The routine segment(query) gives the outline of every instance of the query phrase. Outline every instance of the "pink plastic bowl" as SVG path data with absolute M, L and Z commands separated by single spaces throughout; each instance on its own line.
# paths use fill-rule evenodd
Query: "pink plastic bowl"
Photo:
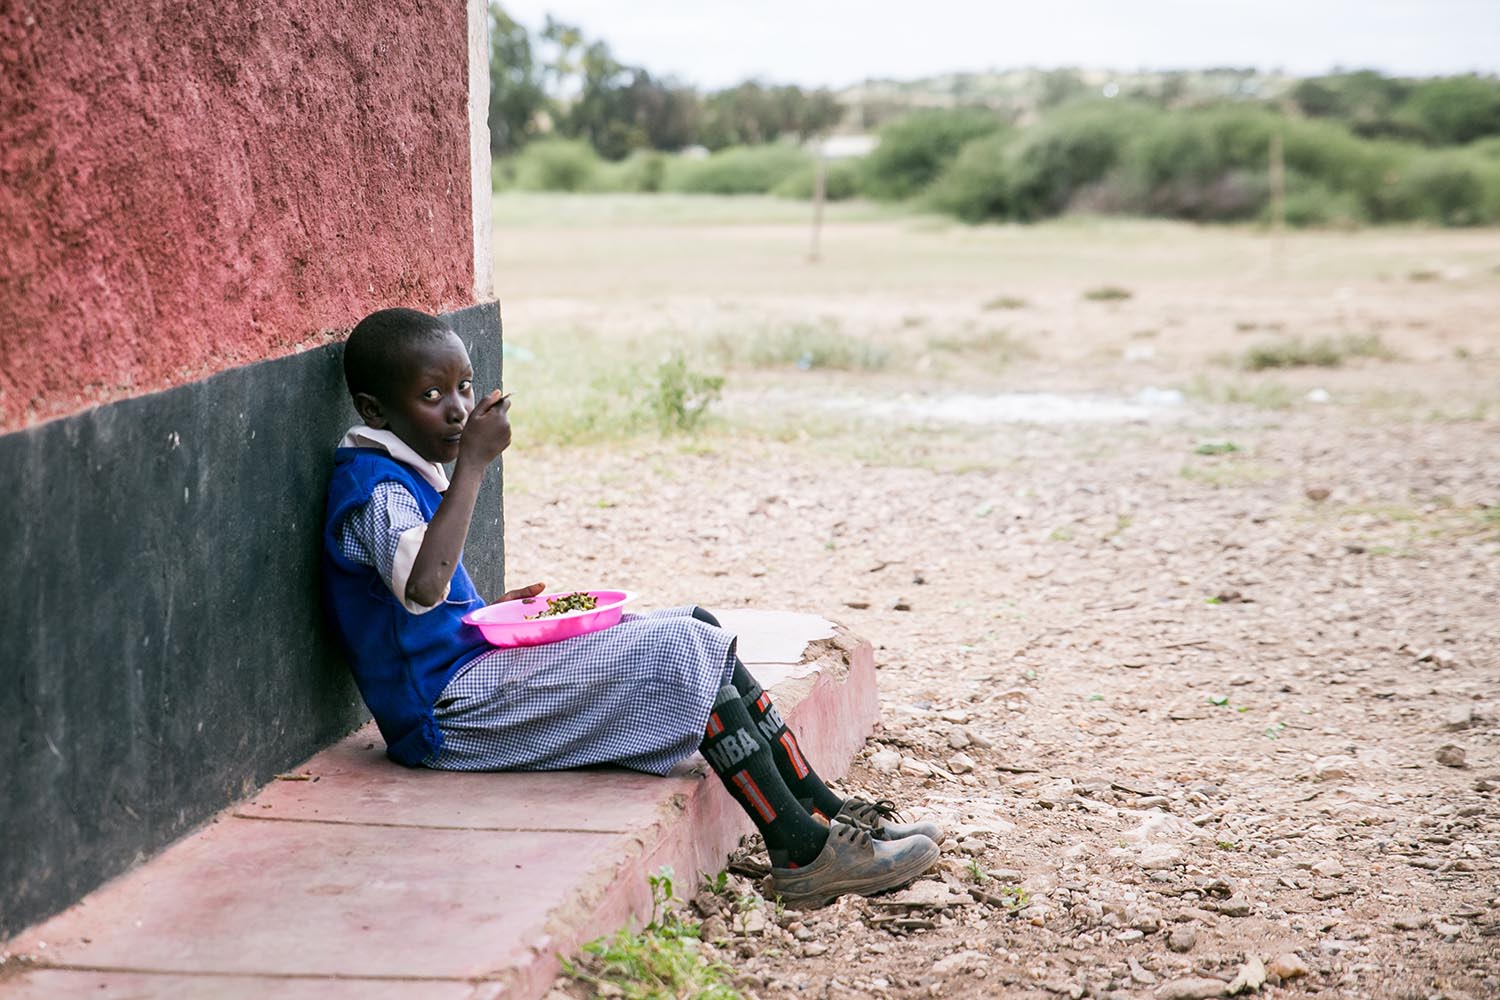
M 534 598 L 492 604 L 464 616 L 462 621 L 479 629 L 486 641 L 497 647 L 520 647 L 555 642 L 607 628 L 619 623 L 624 605 L 636 597 L 634 593 L 615 590 L 585 590 L 598 602 L 595 609 L 530 620 L 526 617 L 546 610 L 548 600 L 581 591 L 568 590 L 545 593 Z

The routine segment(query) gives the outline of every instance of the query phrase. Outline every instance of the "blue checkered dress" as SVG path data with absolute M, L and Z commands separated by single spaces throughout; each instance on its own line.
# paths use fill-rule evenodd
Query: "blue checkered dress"
M 625 617 L 614 627 L 552 644 L 485 651 L 461 667 L 442 692 L 434 709 L 445 745 L 424 763 L 433 768 L 456 770 L 551 770 L 609 762 L 661 775 L 698 748 L 713 701 L 734 670 L 734 634 L 692 618 L 690 606 Z M 365 506 L 350 514 L 341 527 L 340 544 L 347 559 L 375 568 L 389 587 L 400 534 L 424 522 L 413 496 L 400 484 L 382 483 Z

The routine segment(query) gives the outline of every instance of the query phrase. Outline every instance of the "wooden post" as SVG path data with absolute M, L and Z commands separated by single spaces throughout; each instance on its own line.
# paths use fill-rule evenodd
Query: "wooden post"
M 826 191 L 826 162 L 823 147 L 823 142 L 820 138 L 817 143 L 813 199 L 813 214 L 810 249 L 808 258 L 809 262 L 815 263 L 820 260 L 820 237 Z
M 1285 178 L 1283 134 L 1279 128 L 1271 134 L 1269 154 L 1269 177 L 1271 220 L 1273 239 L 1273 266 L 1280 269 L 1283 255 L 1283 241 L 1285 225 Z

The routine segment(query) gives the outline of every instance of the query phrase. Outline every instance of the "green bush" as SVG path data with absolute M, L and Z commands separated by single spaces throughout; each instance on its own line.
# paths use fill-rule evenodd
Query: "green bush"
M 929 189 L 927 202 L 932 209 L 952 215 L 964 222 L 972 224 L 1010 216 L 1009 181 L 1006 153 L 1013 137 L 1005 132 L 973 140 L 965 145 L 958 156 Z
M 664 153 L 648 150 L 636 150 L 623 160 L 616 162 L 604 161 L 597 166 L 590 189 L 602 192 L 654 193 L 662 190 L 669 158 Z
M 1336 191 L 1319 181 L 1288 171 L 1284 209 L 1285 224 L 1294 227 L 1356 228 L 1368 221 L 1368 215 L 1359 197 L 1352 192 Z
M 599 157 L 587 143 L 581 140 L 546 139 L 529 143 L 514 160 L 515 186 L 521 190 L 574 192 L 589 189 L 600 164 Z
M 1412 122 L 1433 142 L 1441 144 L 1461 144 L 1485 137 L 1500 135 L 1500 79 L 1468 75 L 1433 79 L 1418 83 L 1396 113 L 1398 119 Z
M 1010 210 L 1013 217 L 1027 222 L 1062 212 L 1081 190 L 1105 177 L 1122 161 L 1132 139 L 1160 114 L 1144 106 L 1113 102 L 1097 102 L 1070 106 L 1024 133 L 1009 153 Z
M 1449 226 L 1474 225 L 1484 221 L 1486 187 L 1479 163 L 1457 154 L 1438 152 L 1414 158 L 1386 193 L 1382 203 L 1382 212 L 1385 218 L 1398 221 L 1430 221 Z
M 809 154 L 797 147 L 778 144 L 728 147 L 701 159 L 675 158 L 669 163 L 663 182 L 663 190 L 686 193 L 715 194 L 739 194 L 768 193 L 796 172 L 807 168 L 810 162 Z
M 922 110 L 899 118 L 882 128 L 876 148 L 863 162 L 863 190 L 872 197 L 887 200 L 900 200 L 918 195 L 956 158 L 964 145 L 972 140 L 1004 130 L 1008 126 L 996 113 L 982 109 Z
M 859 195 L 861 178 L 860 161 L 849 159 L 832 160 L 826 164 L 825 195 L 828 201 L 846 200 Z M 771 192 L 777 196 L 806 200 L 812 198 L 815 184 L 816 164 L 810 164 L 781 180 Z

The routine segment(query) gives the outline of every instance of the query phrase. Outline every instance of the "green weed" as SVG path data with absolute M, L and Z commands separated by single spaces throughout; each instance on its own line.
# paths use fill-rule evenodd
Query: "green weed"
M 1134 294 L 1129 290 L 1118 286 L 1106 285 L 1088 289 L 1081 294 L 1084 300 L 1097 302 L 1123 301 L 1132 298 Z
M 724 382 L 723 377 L 706 375 L 689 369 L 682 354 L 673 354 L 657 366 L 653 380 L 645 384 L 642 401 L 644 407 L 654 419 L 658 428 L 663 434 L 694 431 L 702 421 L 710 405 L 719 400 Z
M 726 981 L 731 971 L 721 964 L 705 960 L 698 952 L 699 925 L 683 919 L 675 906 L 671 869 L 665 868 L 649 879 L 652 897 L 652 919 L 638 932 L 622 929 L 612 937 L 597 939 L 582 946 L 584 956 L 576 961 L 563 959 L 563 974 L 593 988 L 597 992 L 612 992 L 629 1000 L 656 1000 L 668 997 L 691 997 L 706 1000 L 736 1000 L 741 995 Z
M 1334 338 L 1326 337 L 1309 340 L 1293 337 L 1251 346 L 1240 356 L 1240 366 L 1253 371 L 1277 368 L 1312 367 L 1337 367 L 1352 358 L 1392 359 L 1395 355 L 1383 342 L 1378 333 Z
M 1029 304 L 1026 299 L 1007 295 L 1000 295 L 984 302 L 982 308 L 987 311 L 1000 310 L 1013 310 L 1025 308 Z
M 1200 443 L 1194 450 L 1194 454 L 1211 456 L 1235 453 L 1241 450 L 1233 441 L 1212 441 Z

